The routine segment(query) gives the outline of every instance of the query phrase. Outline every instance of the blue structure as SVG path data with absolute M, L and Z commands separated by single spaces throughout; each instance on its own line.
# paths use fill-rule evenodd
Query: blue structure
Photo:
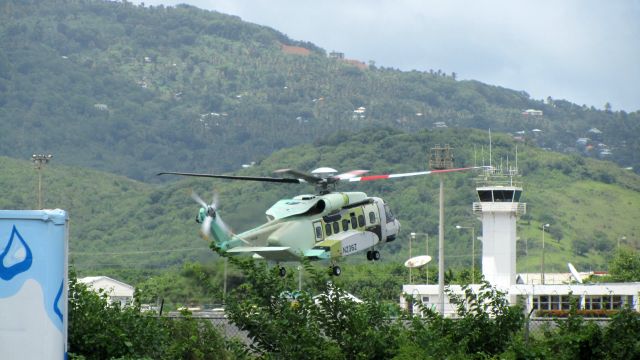
M 67 305 L 68 219 L 66 211 L 57 210 L 0 210 L 0 359 L 65 359 L 67 351 Z

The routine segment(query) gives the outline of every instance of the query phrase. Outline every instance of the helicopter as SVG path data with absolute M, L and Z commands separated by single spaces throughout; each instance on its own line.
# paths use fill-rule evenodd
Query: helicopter
M 366 251 L 367 261 L 378 261 L 381 257 L 378 248 L 397 239 L 400 223 L 389 206 L 382 198 L 369 196 L 363 192 L 336 192 L 336 184 L 340 182 L 356 182 L 389 179 L 454 172 L 482 168 L 473 167 L 366 176 L 367 170 L 354 170 L 339 174 L 337 170 L 327 167 L 321 167 L 307 173 L 291 169 L 281 169 L 274 172 L 288 177 L 265 177 L 177 172 L 161 172 L 156 175 L 170 175 L 293 184 L 309 183 L 315 185 L 317 193 L 300 195 L 287 199 L 281 199 L 266 211 L 267 223 L 238 234 L 233 234 L 218 214 L 218 198 L 215 193 L 212 202 L 208 204 L 194 191 L 190 196 L 201 206 L 196 217 L 196 222 L 200 224 L 203 237 L 213 236 L 213 243 L 218 250 L 234 255 L 241 254 L 251 254 L 255 258 L 264 259 L 278 263 L 283 262 L 299 261 L 303 259 L 329 261 L 332 275 L 339 276 L 342 272 L 340 267 L 335 263 L 337 259 Z M 286 276 L 286 269 L 278 264 L 280 276 Z

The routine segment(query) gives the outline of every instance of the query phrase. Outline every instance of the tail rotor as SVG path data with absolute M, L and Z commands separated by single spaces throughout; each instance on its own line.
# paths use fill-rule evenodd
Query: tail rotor
M 191 195 L 192 199 L 202 207 L 196 219 L 197 222 L 201 223 L 201 233 L 203 237 L 207 239 L 210 237 L 212 230 L 212 223 L 215 223 L 219 229 L 229 236 L 233 233 L 217 213 L 218 205 L 218 197 L 217 193 L 214 193 L 211 203 L 207 204 L 196 192 L 192 190 Z

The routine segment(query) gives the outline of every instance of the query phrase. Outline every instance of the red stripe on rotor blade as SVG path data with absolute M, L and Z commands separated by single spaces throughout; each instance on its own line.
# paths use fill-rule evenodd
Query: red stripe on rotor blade
M 443 173 L 461 171 L 466 170 L 473 169 L 472 167 L 468 167 L 466 168 L 459 168 L 451 169 L 433 170 L 430 172 L 434 173 Z

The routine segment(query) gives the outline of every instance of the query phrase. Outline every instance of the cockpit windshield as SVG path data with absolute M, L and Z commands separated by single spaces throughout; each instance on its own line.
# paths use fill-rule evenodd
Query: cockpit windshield
M 390 208 L 386 203 L 384 206 L 386 217 L 386 221 L 387 223 L 392 222 L 396 219 L 395 218 Z

